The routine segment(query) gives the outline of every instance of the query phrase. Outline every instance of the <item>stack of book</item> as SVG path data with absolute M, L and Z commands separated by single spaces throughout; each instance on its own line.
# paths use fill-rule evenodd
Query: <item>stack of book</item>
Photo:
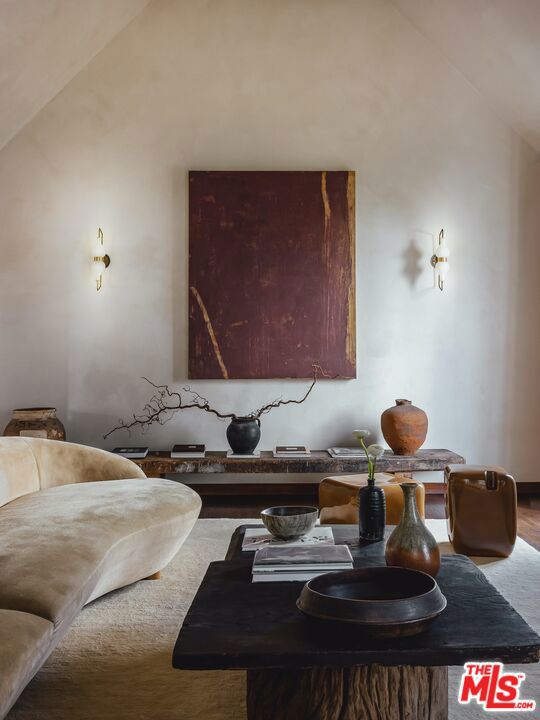
M 331 447 L 327 449 L 327 451 L 331 457 L 338 459 L 365 459 L 365 454 L 362 448 Z
M 334 538 L 331 526 L 322 526 L 316 525 L 313 529 L 299 538 L 288 540 L 279 539 L 271 535 L 265 527 L 247 528 L 244 534 L 242 546 L 242 551 L 255 551 L 259 549 L 270 545 L 274 547 L 279 546 L 295 547 L 309 545 L 334 545 Z
M 286 546 L 276 547 L 268 546 L 257 551 L 254 558 L 252 573 L 252 582 L 300 581 L 305 582 L 323 573 L 353 569 L 352 556 L 347 545 L 330 545 L 320 544 L 291 547 Z
M 174 459 L 180 459 L 185 458 L 189 459 L 204 458 L 206 449 L 205 444 L 176 444 L 172 449 L 170 457 Z
M 273 451 L 273 456 L 276 458 L 302 458 L 311 456 L 311 452 L 306 446 L 302 445 L 289 445 L 285 446 L 276 446 Z
M 148 455 L 149 449 L 148 447 L 118 447 L 114 448 L 112 452 L 126 458 L 133 459 L 144 459 Z

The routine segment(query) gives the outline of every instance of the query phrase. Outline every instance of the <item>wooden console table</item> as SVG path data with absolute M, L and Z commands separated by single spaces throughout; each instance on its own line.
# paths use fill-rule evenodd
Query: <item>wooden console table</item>
M 325 451 L 312 451 L 311 456 L 307 458 L 274 458 L 271 451 L 261 451 L 260 455 L 251 459 L 226 457 L 226 451 L 208 451 L 205 458 L 189 459 L 172 459 L 169 452 L 153 451 L 148 454 L 146 458 L 133 461 L 150 477 L 163 477 L 170 474 L 201 473 L 321 473 L 329 475 L 343 473 L 367 473 L 367 459 L 334 459 Z M 464 464 L 465 458 L 447 449 L 425 449 L 412 456 L 395 455 L 389 450 L 377 463 L 377 471 L 391 473 L 429 471 L 442 471 L 449 464 Z
M 320 474 L 327 475 L 361 473 L 367 473 L 367 461 L 363 459 L 334 459 L 325 451 L 312 451 L 310 458 L 274 458 L 271 451 L 261 451 L 260 456 L 249 459 L 232 458 L 227 456 L 225 451 L 208 451 L 205 458 L 195 459 L 172 459 L 169 452 L 151 451 L 146 458 L 133 461 L 150 477 L 163 477 L 174 474 L 195 474 L 207 476 L 199 482 L 195 478 L 186 483 L 203 494 L 257 494 L 268 493 L 269 483 L 249 483 L 228 484 L 208 482 L 208 475 L 228 473 L 235 473 L 249 475 L 262 473 L 285 474 Z M 377 462 L 377 472 L 406 473 L 425 471 L 442 471 L 449 464 L 464 464 L 465 458 L 451 451 L 444 449 L 422 449 L 413 456 L 398 456 L 389 451 Z M 318 483 L 293 483 L 272 484 L 272 491 L 276 490 L 280 494 L 293 494 L 318 487 Z

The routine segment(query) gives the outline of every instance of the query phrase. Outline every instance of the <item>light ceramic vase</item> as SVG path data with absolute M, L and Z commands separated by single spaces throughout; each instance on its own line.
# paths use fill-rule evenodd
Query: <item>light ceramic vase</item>
M 386 562 L 388 566 L 396 566 L 423 571 L 434 577 L 436 576 L 440 568 L 440 552 L 437 542 L 432 534 L 427 528 L 419 514 L 416 503 L 416 497 L 417 482 L 411 482 L 399 483 L 404 493 L 404 505 L 400 522 L 389 537 L 385 550 Z

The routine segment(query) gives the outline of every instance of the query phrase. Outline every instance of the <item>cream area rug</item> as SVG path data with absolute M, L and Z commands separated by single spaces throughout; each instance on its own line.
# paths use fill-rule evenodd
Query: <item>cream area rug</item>
M 61 643 L 38 674 L 25 690 L 7 720 L 244 720 L 246 716 L 245 703 L 245 675 L 241 672 L 189 672 L 173 670 L 171 666 L 172 651 L 181 623 L 209 563 L 223 558 L 233 530 L 240 524 L 254 520 L 207 519 L 198 521 L 186 543 L 158 581 L 142 581 L 94 601 L 83 610 Z M 514 554 L 506 560 L 482 561 L 481 568 L 490 580 L 536 630 L 540 630 L 540 553 L 519 539 Z M 449 716 L 453 719 L 484 719 L 488 715 L 478 706 L 460 707 L 456 701 L 461 669 L 453 667 L 450 671 Z M 540 709 L 540 674 L 538 665 L 520 666 L 528 674 L 521 696 L 535 699 Z M 430 528 L 442 543 L 447 539 L 444 520 L 427 521 Z M 489 713 L 490 719 L 508 718 L 509 714 Z M 445 544 L 442 552 L 451 552 L 451 545 Z

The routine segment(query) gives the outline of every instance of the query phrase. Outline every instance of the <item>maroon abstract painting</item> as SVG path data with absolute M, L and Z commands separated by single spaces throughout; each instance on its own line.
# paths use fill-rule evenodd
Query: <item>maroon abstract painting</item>
M 232 378 L 309 378 L 314 362 L 332 375 L 349 378 L 356 376 L 355 344 L 355 174 L 347 171 L 295 172 L 192 171 L 189 175 L 189 377 L 195 379 Z

